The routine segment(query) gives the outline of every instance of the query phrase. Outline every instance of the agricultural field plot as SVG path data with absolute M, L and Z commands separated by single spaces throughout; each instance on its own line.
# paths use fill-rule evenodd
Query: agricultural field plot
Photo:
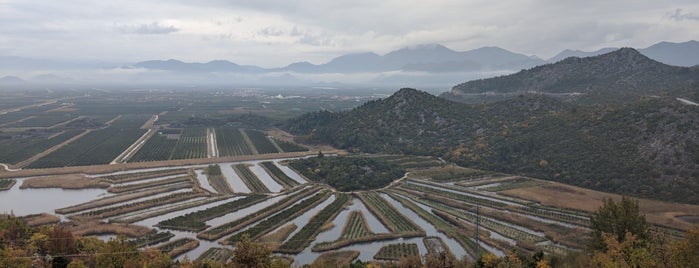
M 198 232 L 206 229 L 211 226 L 206 225 L 205 222 L 211 219 L 219 217 L 246 208 L 263 201 L 267 200 L 268 198 L 262 195 L 253 195 L 203 210 L 192 212 L 159 222 L 156 226 L 162 228 L 176 230 Z
M 399 234 L 406 237 L 419 236 L 424 236 L 424 231 L 422 229 L 409 219 L 403 215 L 394 207 L 379 195 L 375 192 L 365 192 L 358 195 L 370 211 L 393 233 Z
M 129 162 L 161 161 L 170 159 L 173 151 L 178 143 L 177 139 L 170 138 L 165 135 L 160 134 L 156 133 L 129 159 Z
M 182 159 L 205 158 L 207 157 L 207 147 L 206 128 L 185 128 L 182 132 L 174 149 L 173 150 L 172 155 L 169 159 Z
M 156 247 L 162 252 L 168 254 L 173 258 L 178 256 L 199 246 L 199 241 L 195 239 L 191 238 L 181 238 L 183 239 L 178 239 L 164 244 Z
M 14 123 L 5 125 L 4 127 L 15 128 L 34 128 L 49 127 L 74 119 L 78 117 L 78 115 L 72 113 L 52 112 L 45 112 L 32 117 L 26 120 L 19 121 Z
M 301 252 L 304 248 L 308 247 L 320 232 L 322 227 L 335 218 L 350 200 L 350 196 L 348 194 L 338 193 L 334 201 L 329 205 L 312 217 L 307 225 L 306 225 L 286 242 L 279 247 L 276 252 L 295 254 Z
M 201 262 L 210 261 L 221 262 L 225 262 L 230 259 L 233 255 L 233 251 L 231 249 L 218 247 L 212 247 L 205 251 L 202 255 L 197 258 L 197 261 L 203 261 Z
M 215 132 L 216 140 L 218 147 L 219 156 L 234 156 L 249 155 L 253 154 L 253 153 L 240 130 L 236 128 L 216 128 Z
M 303 146 L 296 143 L 286 141 L 274 138 L 271 138 L 271 142 L 272 142 L 277 145 L 277 147 L 282 150 L 279 152 L 300 152 L 309 151 L 309 148 Z
M 53 103 L 29 108 L 23 109 L 19 111 L 10 112 L 0 115 L 0 126 L 5 126 L 17 121 L 46 112 L 53 109 L 60 107 L 61 105 L 57 103 Z
M 120 119 L 107 128 L 96 130 L 65 146 L 43 157 L 28 165 L 28 168 L 42 168 L 72 166 L 82 166 L 104 164 L 108 164 L 113 160 L 135 141 L 144 134 L 146 130 L 140 129 L 142 121 L 124 119 Z
M 219 165 L 209 165 L 206 170 L 206 175 L 207 179 L 210 184 L 218 193 L 223 194 L 233 194 L 233 190 L 227 180 L 222 173 Z
M 29 158 L 50 148 L 66 141 L 82 132 L 82 130 L 64 130 L 66 131 L 54 132 L 39 132 L 39 135 L 16 139 L 11 139 L 4 141 L 0 141 L 0 149 L 3 153 L 0 156 L 0 163 L 4 163 L 15 164 Z
M 234 170 L 243 181 L 248 188 L 253 192 L 260 193 L 270 193 L 270 191 L 267 187 L 249 168 L 246 164 L 237 164 L 232 166 Z
M 245 133 L 249 138 L 256 150 L 260 154 L 264 154 L 277 153 L 279 152 L 276 147 L 269 139 L 265 133 L 260 131 L 245 129 Z
M 271 161 L 267 161 L 265 162 L 261 162 L 260 165 L 270 176 L 274 180 L 279 184 L 285 189 L 299 185 L 299 182 L 295 180 L 290 177 Z
M 16 180 L 12 179 L 1 179 L 0 182 L 0 191 L 9 190 L 16 182 Z
M 329 197 L 329 193 L 325 191 L 321 191 L 314 195 L 297 203 L 290 207 L 252 226 L 241 232 L 235 234 L 226 239 L 226 242 L 230 244 L 241 241 L 244 236 L 247 236 L 254 240 L 258 238 L 266 233 L 275 229 L 294 218 L 316 206 Z
M 367 236 L 373 235 L 369 227 L 363 214 L 359 211 L 352 211 L 349 216 L 349 217 L 340 237 L 340 239 L 354 239 Z
M 176 235 L 169 232 L 158 232 L 154 230 L 144 236 L 133 239 L 129 239 L 128 243 L 139 248 L 151 246 L 167 241 Z
M 416 256 L 420 256 L 419 250 L 417 244 L 411 243 L 401 243 L 399 244 L 390 244 L 382 247 L 374 257 L 375 259 L 379 260 L 398 261 L 401 257 Z

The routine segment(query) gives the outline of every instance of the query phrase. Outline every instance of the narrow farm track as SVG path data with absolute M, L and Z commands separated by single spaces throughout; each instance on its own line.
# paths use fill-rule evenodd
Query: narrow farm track
M 149 130 L 145 133 L 137 140 L 111 162 L 110 161 L 110 165 L 118 163 L 124 163 L 128 161 L 139 149 L 143 147 L 143 146 L 152 136 L 156 134 L 157 131 L 153 129 L 147 129 Z
M 218 157 L 219 155 L 216 134 L 215 130 L 212 128 L 207 128 L 207 149 L 207 157 L 209 158 Z
M 50 154 L 55 151 L 79 139 L 97 129 L 87 129 L 81 133 L 65 141 L 46 150 L 16 164 L 12 166 L 17 171 L 24 167 L 45 156 Z M 7 171 L 14 171 L 8 168 Z
M 238 129 L 238 130 L 241 134 L 245 142 L 252 153 L 252 154 L 256 155 L 260 154 L 259 153 L 251 140 L 247 134 L 243 129 Z

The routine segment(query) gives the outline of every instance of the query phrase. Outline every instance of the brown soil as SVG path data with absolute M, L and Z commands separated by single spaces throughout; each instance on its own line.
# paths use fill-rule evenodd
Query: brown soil
M 257 241 L 258 242 L 268 247 L 269 249 L 274 250 L 278 248 L 283 242 L 297 227 L 295 224 L 291 223 L 280 228 L 277 231 L 269 233 L 259 238 Z
M 40 213 L 42 214 L 28 215 L 30 216 L 23 217 L 27 222 L 28 225 L 32 227 L 40 226 L 44 225 L 53 224 L 60 222 L 60 218 L 55 215 L 47 213 Z
M 75 235 L 86 236 L 90 235 L 119 234 L 123 234 L 129 237 L 142 237 L 152 230 L 151 229 L 143 226 L 128 224 L 107 223 L 98 221 L 74 221 L 73 224 L 72 230 Z
M 551 183 L 544 185 L 512 189 L 499 192 L 501 194 L 538 202 L 544 205 L 581 210 L 591 212 L 597 210 L 603 203 L 603 198 L 612 198 L 615 200 L 621 200 L 620 195 L 601 192 L 574 186 L 558 183 Z M 647 221 L 654 224 L 680 229 L 685 231 L 693 228 L 697 226 L 675 217 L 682 215 L 699 215 L 699 205 L 694 205 L 668 202 L 646 199 L 639 199 L 639 206 L 642 213 L 645 213 Z
M 342 267 L 350 263 L 360 255 L 359 251 L 336 251 L 324 253 L 317 257 L 311 266 L 312 267 Z
M 21 184 L 20 189 L 31 188 L 51 188 L 74 189 L 99 188 L 106 188 L 110 186 L 110 184 L 96 179 L 89 178 L 81 174 L 73 174 L 69 175 L 64 175 L 41 177 L 31 178 L 24 180 L 22 186 Z

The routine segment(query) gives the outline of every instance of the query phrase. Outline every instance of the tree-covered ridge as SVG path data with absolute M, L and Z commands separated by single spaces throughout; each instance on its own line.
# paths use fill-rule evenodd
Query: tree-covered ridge
M 293 160 L 289 162 L 289 165 L 301 173 L 309 179 L 313 181 L 327 184 L 335 188 L 340 191 L 350 191 L 376 189 L 387 186 L 394 180 L 400 178 L 404 175 L 405 171 L 400 165 L 378 158 L 352 156 L 346 157 L 319 157 Z
M 402 89 L 391 97 L 370 102 L 350 111 L 338 113 L 318 112 L 295 118 L 287 122 L 286 129 L 295 134 L 306 135 L 321 142 L 358 152 L 408 154 L 440 156 L 459 165 L 549 179 L 603 191 L 689 203 L 699 204 L 699 182 L 695 179 L 699 174 L 699 107 L 683 104 L 673 98 L 645 98 L 629 104 L 617 105 L 582 106 L 564 102 L 541 95 L 523 95 L 504 101 L 489 104 L 471 105 L 453 102 L 413 89 Z
M 598 56 L 585 58 L 571 57 L 556 63 L 548 64 L 521 71 L 515 74 L 471 81 L 454 86 L 451 92 L 445 93 L 444 97 L 455 100 L 462 100 L 470 94 L 477 94 L 492 92 L 501 94 L 512 93 L 536 92 L 557 93 L 582 93 L 581 99 L 586 102 L 605 103 L 626 102 L 635 100 L 637 96 L 650 95 L 664 95 L 670 89 L 688 85 L 699 77 L 699 67 L 680 67 L 667 65 L 653 60 L 630 48 L 623 48 L 612 52 Z

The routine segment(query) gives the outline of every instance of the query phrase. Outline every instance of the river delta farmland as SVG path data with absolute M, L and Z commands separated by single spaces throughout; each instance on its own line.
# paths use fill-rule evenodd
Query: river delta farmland
M 131 91 L 135 101 L 122 101 L 111 94 L 90 92 L 101 97 L 86 97 L 86 93 L 65 92 L 52 98 L 33 100 L 17 92 L 14 102 L 0 102 L 0 121 L 3 138 L 0 142 L 4 171 L 0 173 L 0 211 L 24 217 L 33 225 L 68 221 L 75 234 L 99 236 L 102 240 L 124 235 L 138 247 L 155 247 L 177 258 L 225 260 L 230 257 L 236 242 L 247 236 L 271 248 L 276 254 L 294 259 L 294 265 L 309 264 L 323 254 L 334 253 L 364 260 L 396 260 L 402 256 L 441 253 L 470 258 L 489 252 L 502 256 L 515 250 L 530 253 L 541 250 L 548 254 L 565 254 L 582 249 L 588 236 L 589 213 L 611 195 L 547 181 L 456 166 L 437 158 L 397 155 L 362 155 L 399 165 L 408 172 L 385 187 L 369 191 L 340 192 L 330 186 L 309 180 L 302 170 L 295 170 L 288 163 L 294 159 L 318 156 L 321 149 L 327 158 L 348 153 L 332 148 L 304 145 L 255 114 L 282 117 L 300 113 L 293 105 L 313 103 L 313 109 L 332 105 L 340 110 L 357 104 L 358 98 L 321 102 L 293 98 L 285 99 L 236 91 L 219 97 L 228 101 L 216 102 L 193 93 L 174 93 L 165 98 L 158 94 Z M 692 228 L 692 224 L 675 216 L 699 214 L 697 207 L 641 199 L 640 205 L 658 231 L 671 234 Z

